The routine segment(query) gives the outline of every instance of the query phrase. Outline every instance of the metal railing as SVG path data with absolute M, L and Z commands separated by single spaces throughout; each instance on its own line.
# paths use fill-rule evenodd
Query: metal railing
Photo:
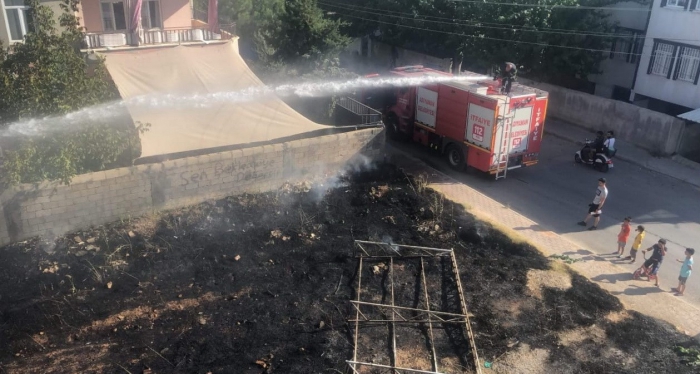
M 220 33 L 215 33 L 205 27 L 173 28 L 167 29 L 141 30 L 138 35 L 124 31 L 93 33 L 86 34 L 85 39 L 87 45 L 87 49 L 94 49 L 110 47 L 117 47 L 141 45 L 176 44 L 191 42 L 200 42 L 214 40 L 230 39 L 234 34 L 227 31 Z M 235 31 L 235 24 L 232 29 Z
M 337 105 L 360 117 L 362 125 L 371 124 L 376 124 L 381 123 L 382 119 L 382 114 L 378 111 L 353 99 L 349 97 L 341 97 L 337 103 Z

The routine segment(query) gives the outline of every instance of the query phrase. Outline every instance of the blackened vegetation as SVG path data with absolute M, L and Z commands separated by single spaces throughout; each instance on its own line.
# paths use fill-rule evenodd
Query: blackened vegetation
M 417 178 L 410 178 L 388 164 L 371 171 L 342 177 L 330 190 L 303 184 L 286 186 L 274 193 L 238 196 L 148 217 L 127 220 L 73 234 L 51 241 L 33 240 L 4 247 L 0 252 L 0 366 L 7 373 L 113 373 L 129 371 L 133 373 L 313 373 L 343 371 L 352 354 L 352 332 L 346 320 L 355 316 L 349 300 L 354 297 L 356 261 L 351 258 L 354 238 L 455 249 L 481 359 L 497 362 L 524 344 L 549 351 L 548 362 L 557 365 L 557 372 L 583 373 L 692 372 L 673 351 L 674 346 L 692 347 L 693 343 L 666 324 L 632 312 L 624 319 L 605 318 L 623 309 L 618 300 L 578 275 L 572 274 L 571 289 L 546 288 L 539 299 L 527 294 L 528 271 L 550 269 L 549 261 L 528 245 L 517 244 L 431 191 Z M 447 358 L 445 364 L 456 371 L 469 366 L 463 341 L 455 330 L 436 325 L 438 355 Z M 423 328 L 399 331 L 403 366 L 430 364 Z M 431 304 L 448 308 L 455 291 L 446 287 L 447 265 L 439 262 L 425 265 Z M 416 264 L 407 264 L 398 273 L 397 294 L 403 303 L 425 303 L 415 282 Z M 606 333 L 602 344 L 587 339 L 563 346 L 559 334 L 596 325 Z M 387 337 L 362 348 L 379 363 L 387 363 Z M 362 274 L 382 293 L 382 275 Z M 612 350 L 624 355 L 626 365 L 608 355 Z M 409 356 L 412 347 L 422 350 Z

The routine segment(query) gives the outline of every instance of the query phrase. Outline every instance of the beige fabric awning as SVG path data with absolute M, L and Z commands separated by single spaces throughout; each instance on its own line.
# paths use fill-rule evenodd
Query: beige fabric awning
M 238 53 L 237 38 L 230 42 L 153 48 L 140 48 L 104 52 L 107 68 L 123 99 L 127 100 L 127 107 L 134 121 L 151 124 L 150 130 L 141 135 L 142 157 L 154 156 L 257 142 L 263 142 L 329 128 L 311 121 L 294 110 L 277 97 L 266 97 L 246 102 L 219 102 L 212 100 L 176 100 L 161 106 L 153 106 L 131 103 L 127 99 L 153 94 L 168 94 L 181 98 L 225 92 L 233 92 L 265 86 L 252 72 Z

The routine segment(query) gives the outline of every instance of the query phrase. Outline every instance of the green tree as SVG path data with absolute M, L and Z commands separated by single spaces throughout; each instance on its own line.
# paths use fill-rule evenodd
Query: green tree
M 324 61 L 335 58 L 341 50 L 349 44 L 350 39 L 340 31 L 346 23 L 326 17 L 318 5 L 317 0 L 219 0 L 219 11 L 222 18 L 236 22 L 236 29 L 243 42 L 253 43 L 260 62 L 269 66 L 296 65 L 302 73 L 308 73 L 317 67 L 327 65 Z
M 61 115 L 119 98 L 116 88 L 112 83 L 101 60 L 89 67 L 80 51 L 84 34 L 75 15 L 77 11 L 78 0 L 63 0 L 58 30 L 51 10 L 36 0 L 25 0 L 29 7 L 30 31 L 25 37 L 24 42 L 16 46 L 13 53 L 0 55 L 0 129 L 16 121 L 32 118 Z M 104 169 L 110 166 L 127 163 L 140 154 L 140 144 L 137 132 L 133 125 L 127 121 L 116 125 L 112 123 L 92 123 L 69 132 L 58 131 L 19 140 L 19 144 L 12 144 L 10 151 L 6 151 L 0 174 L 0 182 L 5 185 L 23 182 L 35 182 L 47 179 L 59 179 L 67 183 L 75 174 Z
M 276 58 L 281 61 L 290 60 L 294 61 L 303 56 L 320 57 L 329 55 L 336 55 L 350 43 L 350 39 L 341 32 L 341 27 L 347 23 L 337 20 L 332 20 L 324 16 L 323 12 L 317 5 L 317 0 L 286 0 L 284 10 L 280 18 L 280 28 L 274 39 L 272 44 L 276 51 Z
M 617 0 L 588 1 L 583 5 L 582 0 L 539 0 L 533 3 L 538 6 L 517 6 L 500 2 L 465 2 L 446 0 L 387 0 L 380 3 L 368 0 L 356 0 L 350 3 L 331 0 L 325 0 L 320 3 L 326 9 L 334 11 L 352 22 L 351 34 L 358 36 L 380 30 L 382 41 L 444 57 L 452 57 L 458 63 L 463 57 L 466 68 L 483 72 L 495 65 L 507 61 L 511 61 L 523 67 L 521 73 L 536 78 L 553 81 L 571 78 L 584 78 L 597 72 L 600 61 L 605 58 L 613 37 L 599 35 L 613 33 L 613 25 L 607 19 L 606 13 L 592 8 L 614 4 Z M 584 5 L 585 9 L 570 9 Z

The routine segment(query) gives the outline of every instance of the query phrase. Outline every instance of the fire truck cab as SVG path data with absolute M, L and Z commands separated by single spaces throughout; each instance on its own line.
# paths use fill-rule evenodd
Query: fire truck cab
M 360 93 L 360 101 L 382 112 L 389 137 L 413 141 L 429 147 L 445 155 L 450 166 L 456 169 L 463 169 L 468 166 L 495 175 L 497 179 L 504 178 L 509 170 L 536 164 L 538 160 L 548 99 L 546 92 L 514 83 L 509 95 L 501 95 L 501 83 L 475 73 L 464 72 L 454 80 L 446 80 L 415 86 L 390 87 Z M 393 69 L 389 74 L 395 78 L 441 77 L 451 77 L 451 74 L 420 66 L 407 66 Z M 379 76 L 375 74 L 367 77 Z

